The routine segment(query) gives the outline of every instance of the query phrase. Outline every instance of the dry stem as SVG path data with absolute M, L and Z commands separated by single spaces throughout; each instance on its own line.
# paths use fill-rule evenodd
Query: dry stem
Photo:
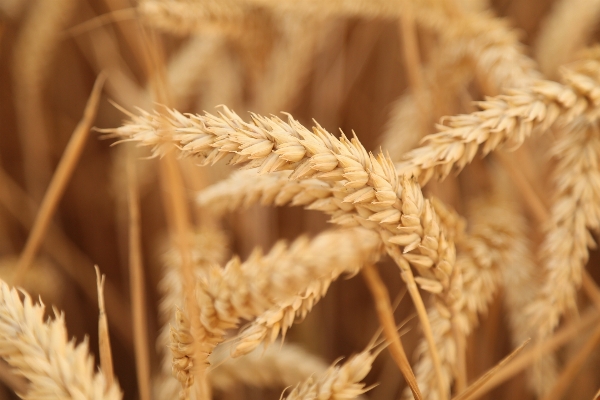
M 69 141 L 44 197 L 24 249 L 21 254 L 14 279 L 14 284 L 19 285 L 35 256 L 46 232 L 58 203 L 75 168 L 77 162 L 83 150 L 88 133 L 95 117 L 101 93 L 105 80 L 105 75 L 100 74 L 96 80 L 91 94 L 85 108 L 83 117 L 75 129 Z
M 150 400 L 151 396 L 149 343 L 148 336 L 147 310 L 146 306 L 144 284 L 145 280 L 142 259 L 139 200 L 134 162 L 128 153 L 127 167 L 128 185 L 129 231 L 129 260 L 131 303 L 131 310 L 133 318 L 134 344 L 136 360 L 136 368 L 140 400 Z
M 106 387 L 109 388 L 114 384 L 114 380 L 113 363 L 108 325 L 104 303 L 104 292 L 105 276 L 101 274 L 98 266 L 95 266 L 97 281 L 97 285 L 99 312 L 98 333 L 99 331 L 99 348 L 101 369 L 106 378 Z
M 411 390 L 415 399 L 422 399 L 422 397 L 413 372 L 399 337 L 393 315 L 393 310 L 389 298 L 389 294 L 376 269 L 373 265 L 367 264 L 362 270 L 365 279 L 375 302 L 377 313 L 385 335 L 389 344 L 389 350 L 392 356 L 403 375 Z

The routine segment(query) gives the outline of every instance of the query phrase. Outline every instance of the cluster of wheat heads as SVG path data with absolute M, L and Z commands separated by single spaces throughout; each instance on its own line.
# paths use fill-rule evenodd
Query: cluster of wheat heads
M 259 399 L 352 399 L 596 398 L 599 394 L 600 293 L 594 235 L 600 228 L 600 48 L 594 45 L 600 0 L 517 1 L 451 0 L 0 0 L 0 70 L 3 131 L 0 142 L 0 357 L 1 398 Z M 108 277 L 94 277 L 95 262 Z M 67 341 L 69 333 L 91 339 Z

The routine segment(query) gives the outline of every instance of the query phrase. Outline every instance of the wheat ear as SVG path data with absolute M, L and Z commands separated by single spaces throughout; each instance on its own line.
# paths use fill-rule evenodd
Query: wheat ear
M 555 183 L 555 197 L 550 214 L 551 218 L 545 228 L 545 237 L 541 247 L 541 255 L 547 275 L 538 297 L 531 302 L 525 310 L 528 317 L 528 325 L 540 340 L 549 336 L 557 326 L 560 318 L 566 311 L 576 309 L 576 292 L 581 284 L 583 269 L 589 257 L 588 247 L 594 247 L 595 243 L 588 230 L 597 230 L 600 226 L 600 210 L 597 205 L 600 200 L 600 194 L 594 188 L 600 180 L 600 175 L 597 167 L 600 150 L 600 134 L 596 125 L 581 118 L 574 121 L 560 132 L 557 140 L 552 149 L 552 153 L 558 160 L 553 179 Z M 546 384 L 540 389 L 549 388 Z
M 350 357 L 347 361 L 340 365 L 334 364 L 323 374 L 309 378 L 295 387 L 290 394 L 285 397 L 285 400 L 333 399 L 352 399 L 356 398 L 371 388 L 365 388 L 363 383 L 360 383 L 370 371 L 373 361 L 381 350 L 381 348 L 374 351 L 370 347 L 362 352 Z
M 528 88 L 510 90 L 505 94 L 477 103 L 481 110 L 470 114 L 454 116 L 443 120 L 444 125 L 438 125 L 438 133 L 427 135 L 422 146 L 408 153 L 405 158 L 397 167 L 400 173 L 408 173 L 418 176 L 422 183 L 426 182 L 432 177 L 445 178 L 453 169 L 460 170 L 475 157 L 481 145 L 484 156 L 501 144 L 505 144 L 512 148 L 519 147 L 534 130 L 544 131 L 555 124 L 562 126 L 579 117 L 595 120 L 598 114 L 598 106 L 600 102 L 600 79 L 592 69 L 600 67 L 600 62 L 590 58 L 562 71 L 564 84 L 549 81 L 537 80 Z
M 0 355 L 20 375 L 28 379 L 30 383 L 28 392 L 20 395 L 25 399 L 55 398 L 74 399 L 121 399 L 120 388 L 116 383 L 108 387 L 106 379 L 102 373 L 94 373 L 95 366 L 93 360 L 89 355 L 87 340 L 76 346 L 74 341 L 67 341 L 67 334 L 64 322 L 64 316 L 60 314 L 44 322 L 45 306 L 34 304 L 26 292 L 22 301 L 16 289 L 11 289 L 5 282 L 0 282 Z
M 288 249 L 282 241 L 275 245 L 267 255 L 263 255 L 255 251 L 246 262 L 242 263 L 236 257 L 228 262 L 225 268 L 211 268 L 207 276 L 199 282 L 198 295 L 201 312 L 200 318 L 206 335 L 200 339 L 206 346 L 206 353 L 210 353 L 214 347 L 222 341 L 225 331 L 237 326 L 241 318 L 249 319 L 257 317 L 281 301 L 286 302 L 305 290 L 314 280 L 329 279 L 333 275 L 343 272 L 356 274 L 365 263 L 375 261 L 382 251 L 379 236 L 367 230 L 355 229 L 322 233 L 310 241 L 305 238 L 296 239 Z
M 172 375 L 173 367 L 176 376 L 183 376 L 184 371 L 188 373 L 189 369 L 178 369 L 179 364 L 173 364 L 173 357 L 167 351 L 171 344 L 171 327 L 178 327 L 183 316 L 177 316 L 177 308 L 185 305 L 185 299 L 183 295 L 183 277 L 181 269 L 182 258 L 180 252 L 173 248 L 169 248 L 164 257 L 164 274 L 159 284 L 159 289 L 162 295 L 159 305 L 160 319 L 163 325 L 157 340 L 157 347 L 162 358 L 162 374 L 155 380 L 154 393 L 160 398 L 168 398 L 167 394 L 177 394 L 181 388 L 180 384 Z M 227 239 L 219 230 L 202 228 L 189 239 L 193 244 L 191 257 L 195 280 L 199 279 L 210 265 L 220 263 L 224 261 L 227 249 Z

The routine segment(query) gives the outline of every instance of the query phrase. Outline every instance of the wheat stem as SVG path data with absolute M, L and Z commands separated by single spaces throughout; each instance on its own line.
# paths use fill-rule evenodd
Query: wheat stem
M 58 229 L 54 224 L 50 223 L 49 228 L 49 234 L 42 245 L 46 251 L 64 271 L 81 289 L 90 303 L 97 307 L 96 287 L 94 283 L 94 274 L 88 267 L 94 263 L 72 243 L 67 236 Z M 37 209 L 34 202 L 17 183 L 0 168 L 0 186 L 7 190 L 0 190 L 0 203 L 8 210 L 24 229 L 29 229 L 32 225 L 33 219 L 27 209 L 32 211 Z M 105 283 L 106 303 L 108 318 L 120 339 L 127 345 L 131 345 L 133 341 L 130 327 L 130 318 L 128 305 L 116 288 L 109 281 Z
M 459 394 L 451 400 L 467 400 L 472 399 L 473 394 L 494 376 L 497 372 L 503 368 L 517 356 L 521 351 L 529 342 L 531 340 L 527 340 L 518 347 L 511 352 L 508 356 L 504 357 L 501 361 L 470 385 L 464 390 L 459 392 Z
M 376 310 L 385 335 L 389 344 L 389 350 L 392 356 L 403 375 L 411 390 L 415 399 L 423 399 L 413 372 L 396 329 L 396 324 L 394 320 L 392 307 L 389 298 L 388 292 L 376 269 L 373 265 L 367 264 L 362 270 L 363 275 L 373 297 L 376 306 Z
M 99 338 L 99 348 L 101 369 L 106 378 L 106 387 L 109 388 L 114 384 L 114 378 L 112 354 L 108 325 L 104 303 L 104 292 L 105 276 L 101 274 L 98 266 L 95 266 L 97 281 L 98 302 L 99 314 L 98 330 Z
M 548 392 L 548 395 L 542 400 L 560 400 L 569 387 L 575 380 L 579 372 L 588 358 L 591 356 L 594 349 L 600 342 L 600 325 L 590 334 L 590 336 L 580 349 L 570 358 L 559 377 Z
M 595 310 L 590 310 L 583 314 L 579 321 L 578 321 L 558 330 L 553 336 L 536 345 L 531 349 L 522 353 L 504 367 L 498 371 L 483 385 L 471 395 L 472 400 L 478 398 L 512 377 L 536 361 L 539 356 L 545 353 L 553 351 L 557 348 L 565 344 L 579 334 L 600 320 L 600 314 Z
M 145 279 L 143 267 L 141 243 L 140 213 L 139 206 L 139 196 L 137 190 L 137 178 L 135 172 L 134 160 L 128 155 L 126 170 L 128 186 L 129 230 L 129 275 L 131 298 L 131 311 L 133 319 L 134 342 L 138 388 L 141 400 L 150 400 L 150 361 L 148 335 L 147 311 L 144 284 Z
M 105 74 L 99 74 L 85 108 L 83 117 L 75 129 L 59 163 L 55 173 L 46 192 L 18 263 L 14 278 L 14 284 L 19 285 L 35 256 L 39 248 L 50 223 L 53 215 L 83 150 L 91 125 L 95 118 L 100 97 L 105 80 Z

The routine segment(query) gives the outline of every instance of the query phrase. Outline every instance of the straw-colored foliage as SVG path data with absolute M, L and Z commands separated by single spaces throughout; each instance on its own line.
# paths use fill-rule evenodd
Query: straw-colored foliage
M 600 295 L 596 236 L 600 230 L 600 52 L 596 27 L 600 12 L 599 0 L 516 1 L 444 0 L 0 0 L 0 130 L 0 399 L 227 399 L 397 399 L 436 400 L 488 398 L 591 399 L 598 395 Z

